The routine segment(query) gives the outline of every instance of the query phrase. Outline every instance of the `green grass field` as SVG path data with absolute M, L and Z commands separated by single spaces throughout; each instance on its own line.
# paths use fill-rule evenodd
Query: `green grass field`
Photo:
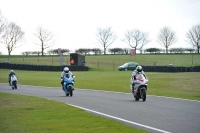
M 200 54 L 197 54 L 193 55 L 193 62 L 192 59 L 192 55 L 190 54 L 168 54 L 170 55 L 164 54 L 156 55 L 154 54 L 150 55 L 145 54 L 141 55 L 132 56 L 128 55 L 89 55 L 85 56 L 86 62 L 86 66 L 87 66 L 93 70 L 97 71 L 99 70 L 103 71 L 104 70 L 117 70 L 118 67 L 126 62 L 136 62 L 142 65 L 151 66 L 155 65 L 155 64 L 159 66 L 166 66 L 170 64 L 172 64 L 175 66 L 184 66 L 186 67 L 191 66 L 195 66 L 200 65 Z M 59 66 L 60 64 L 60 56 L 56 55 L 52 56 L 46 56 L 42 57 L 32 56 L 25 57 L 21 56 L 11 56 L 9 57 L 4 55 L 0 55 L 0 62 L 3 62 L 9 60 L 11 63 L 16 64 L 25 64 L 46 65 L 50 65 Z M 69 55 L 64 55 L 64 64 L 69 64 Z

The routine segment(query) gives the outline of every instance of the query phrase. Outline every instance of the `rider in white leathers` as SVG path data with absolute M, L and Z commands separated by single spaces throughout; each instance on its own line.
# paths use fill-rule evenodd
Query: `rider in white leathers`
M 74 76 L 71 71 L 70 72 L 68 67 L 66 67 L 62 70 L 64 71 L 61 73 L 61 81 L 62 87 L 63 89 L 63 85 L 64 81 L 63 78 L 66 74 L 67 73 L 73 77 L 74 77 Z
M 131 81 L 132 85 L 132 89 L 134 87 L 135 83 L 134 81 L 136 80 L 136 76 L 138 73 L 142 73 L 143 74 L 145 78 L 147 78 L 142 68 L 142 66 L 137 66 L 136 68 L 132 73 Z
M 8 80 L 9 84 L 10 86 L 11 84 L 11 76 L 14 75 L 17 77 L 17 76 L 14 71 L 15 70 L 11 70 L 8 77 L 9 82 Z

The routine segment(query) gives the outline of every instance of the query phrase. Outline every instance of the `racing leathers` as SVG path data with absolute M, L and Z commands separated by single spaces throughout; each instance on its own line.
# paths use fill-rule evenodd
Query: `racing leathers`
M 132 86 L 132 90 L 134 88 L 135 82 L 134 82 L 136 79 L 136 75 L 140 73 L 142 73 L 143 74 L 145 78 L 147 78 L 144 72 L 145 71 L 138 72 L 137 69 L 132 72 L 131 80 Z

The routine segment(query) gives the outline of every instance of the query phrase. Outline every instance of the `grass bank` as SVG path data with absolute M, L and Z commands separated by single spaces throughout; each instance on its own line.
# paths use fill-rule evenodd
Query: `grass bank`
M 101 133 L 105 132 L 114 133 L 145 133 L 144 131 L 130 127 L 120 123 L 113 120 L 108 119 L 92 115 L 80 109 L 72 107 L 60 102 L 52 101 L 42 98 L 35 97 L 31 96 L 27 96 L 17 95 L 5 93 L 0 93 L 0 133 L 58 133 Z

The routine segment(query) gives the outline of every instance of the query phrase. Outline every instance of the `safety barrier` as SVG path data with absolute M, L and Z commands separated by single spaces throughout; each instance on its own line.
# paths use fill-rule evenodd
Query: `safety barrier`
M 181 67 L 169 66 L 142 66 L 144 71 L 147 72 L 200 72 L 200 66 L 185 67 Z
M 0 63 L 0 68 L 7 69 L 23 70 L 41 71 L 63 71 L 63 68 L 67 66 L 71 71 L 88 71 L 89 68 L 86 66 L 73 66 L 69 65 L 57 66 L 39 65 L 35 65 L 25 64 L 12 64 Z
M 66 66 L 72 71 L 88 71 L 90 67 L 77 65 L 72 66 L 70 65 L 56 66 L 40 65 L 21 64 L 12 64 L 0 63 L 0 68 L 9 69 L 21 70 L 25 70 L 42 71 L 62 71 L 65 66 Z M 144 71 L 147 72 L 200 72 L 200 66 L 184 67 L 167 66 L 142 66 Z

